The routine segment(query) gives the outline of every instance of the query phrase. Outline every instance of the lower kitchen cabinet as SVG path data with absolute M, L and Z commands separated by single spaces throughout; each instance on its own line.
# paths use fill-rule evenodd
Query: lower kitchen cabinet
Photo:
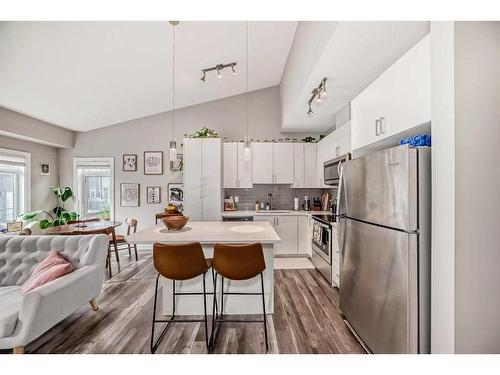
M 310 221 L 312 220 L 310 216 L 297 216 L 297 254 L 304 255 L 311 255 L 311 238 L 310 233 L 312 233 L 312 228 L 310 231 Z
M 273 216 L 261 215 L 263 216 L 254 216 L 254 221 L 266 221 L 270 223 L 281 239 L 281 242 L 275 245 L 275 255 L 298 255 L 298 233 L 297 229 L 298 221 L 297 222 L 298 216 L 277 215 Z

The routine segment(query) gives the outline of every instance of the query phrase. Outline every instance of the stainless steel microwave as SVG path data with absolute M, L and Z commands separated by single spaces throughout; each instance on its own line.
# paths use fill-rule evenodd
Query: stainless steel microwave
M 324 183 L 328 185 L 338 185 L 339 181 L 340 171 L 340 167 L 342 163 L 351 159 L 351 154 L 347 153 L 337 158 L 324 162 Z

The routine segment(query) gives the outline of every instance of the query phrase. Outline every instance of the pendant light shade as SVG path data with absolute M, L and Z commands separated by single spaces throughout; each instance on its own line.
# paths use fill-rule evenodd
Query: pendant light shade
M 177 159 L 177 143 L 175 140 L 171 140 L 170 143 L 169 159 L 171 162 L 175 162 Z
M 244 142 L 244 146 L 243 155 L 244 162 L 250 162 L 251 160 L 251 146 L 250 142 L 247 137 Z

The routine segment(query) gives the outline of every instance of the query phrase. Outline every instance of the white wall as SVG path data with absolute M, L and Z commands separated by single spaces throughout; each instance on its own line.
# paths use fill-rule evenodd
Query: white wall
M 7 136 L 56 147 L 64 147 L 68 148 L 73 147 L 74 136 L 74 132 L 22 114 L 0 107 L 0 135 Z
M 500 252 L 499 241 L 500 219 L 500 156 L 499 152 L 500 132 L 500 22 L 455 22 L 455 157 L 456 173 L 455 205 L 456 239 L 455 266 L 455 353 L 500 353 L 500 297 L 498 293 L 500 285 Z
M 122 220 L 128 216 L 136 217 L 139 221 L 139 229 L 154 223 L 154 213 L 162 212 L 167 200 L 167 183 L 172 182 L 182 182 L 182 174 L 178 172 L 171 172 L 167 163 L 169 142 L 171 138 L 171 112 L 160 114 L 127 122 L 117 125 L 77 134 L 74 149 L 61 149 L 60 155 L 61 183 L 73 186 L 72 157 L 87 157 L 92 156 L 113 157 L 115 161 L 115 219 Z M 185 133 L 191 134 L 205 125 L 216 130 L 222 137 L 226 137 L 230 140 L 243 140 L 245 133 L 245 95 L 239 95 L 215 101 L 181 109 L 175 112 L 175 136 L 180 141 Z M 288 136 L 299 139 L 307 135 L 319 136 L 315 134 L 285 134 L 280 132 L 280 122 L 279 87 L 273 87 L 249 93 L 249 118 L 250 138 L 263 140 L 284 138 Z M 160 176 L 144 176 L 143 171 L 143 151 L 164 151 L 165 165 L 164 174 Z M 124 182 L 141 183 L 141 199 L 140 208 L 120 207 L 119 185 Z M 138 172 L 122 172 L 121 162 L 123 153 L 138 153 Z M 153 205 L 145 203 L 146 186 L 161 186 L 162 203 Z
M 30 142 L 0 135 L 0 147 L 20 151 L 29 152 L 31 155 L 31 210 L 46 209 L 52 209 L 55 205 L 55 201 L 52 196 L 48 191 L 49 187 L 58 185 L 59 181 L 58 152 L 57 148 Z M 49 162 L 51 165 L 51 176 L 41 176 L 39 170 L 39 162 Z
M 436 353 L 454 353 L 454 282 L 455 228 L 455 130 L 454 105 L 454 22 L 431 22 L 431 92 L 432 146 L 432 239 L 431 338 L 431 352 Z

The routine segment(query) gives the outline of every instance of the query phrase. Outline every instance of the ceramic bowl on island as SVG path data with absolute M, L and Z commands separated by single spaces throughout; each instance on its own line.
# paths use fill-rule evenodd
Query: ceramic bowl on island
M 172 230 L 181 230 L 187 223 L 189 219 L 189 217 L 176 214 L 178 215 L 172 215 L 166 216 L 162 218 L 162 221 L 167 228 L 167 229 Z

